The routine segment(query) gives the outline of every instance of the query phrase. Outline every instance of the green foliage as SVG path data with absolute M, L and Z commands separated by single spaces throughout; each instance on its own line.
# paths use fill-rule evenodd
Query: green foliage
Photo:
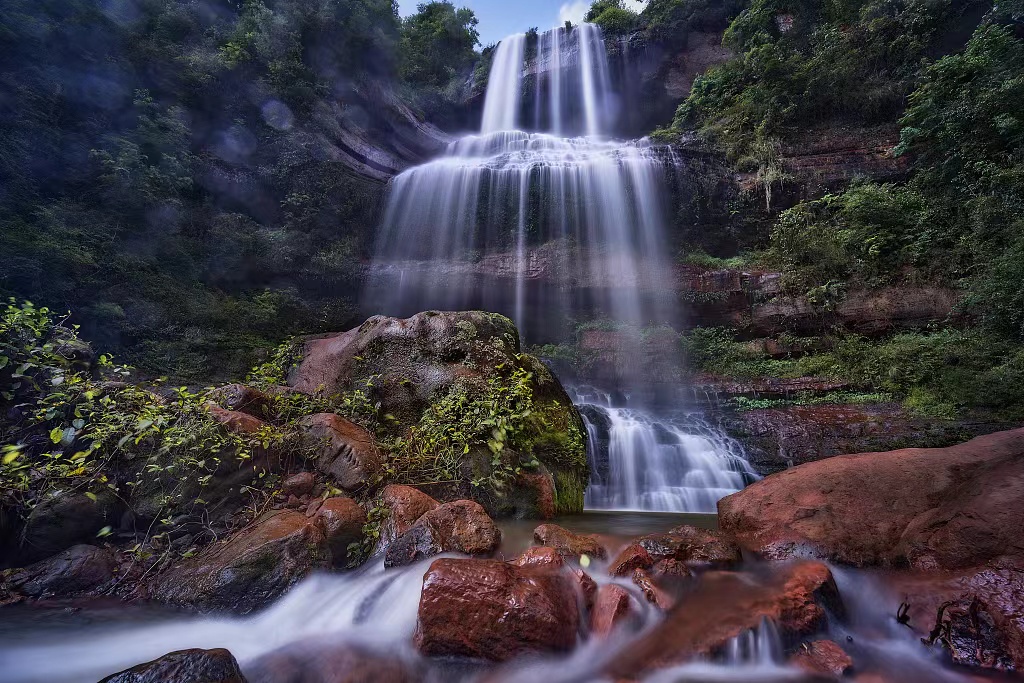
M 161 515 L 186 514 L 207 504 L 201 494 L 216 472 L 251 461 L 256 451 L 284 445 L 284 435 L 272 426 L 244 435 L 225 430 L 208 412 L 206 396 L 178 388 L 167 399 L 157 394 L 159 381 L 148 388 L 124 382 L 130 375 L 129 368 L 114 365 L 108 356 L 100 356 L 94 369 L 87 360 L 88 348 L 77 337 L 76 331 L 56 325 L 48 309 L 12 302 L 4 309 L 0 330 L 3 366 L 0 370 L 0 403 L 4 417 L 0 419 L 0 503 L 25 513 L 51 489 L 83 491 L 93 497 L 96 490 L 109 488 L 126 497 L 136 486 L 148 489 L 155 496 Z M 268 480 L 266 471 L 254 471 L 249 487 L 254 491 Z
M 475 47 L 479 43 L 478 20 L 472 10 L 465 8 L 457 8 L 449 1 L 435 1 L 417 5 L 417 12 L 404 20 L 401 31 L 401 58 L 400 71 L 403 79 L 412 84 L 436 87 L 443 87 L 472 65 L 476 59 Z
M 745 252 L 735 256 L 726 258 L 711 256 L 700 248 L 692 250 L 686 250 L 680 253 L 679 260 L 683 264 L 711 270 L 740 270 L 758 267 L 766 257 L 761 252 Z
M 500 490 L 524 469 L 540 465 L 533 454 L 533 444 L 529 437 L 533 432 L 535 412 L 531 373 L 522 368 L 511 368 L 507 376 L 491 377 L 485 387 L 470 386 L 457 382 L 445 396 L 431 404 L 418 423 L 411 428 L 407 436 L 398 439 L 391 444 L 383 476 L 388 481 L 415 485 L 458 480 L 468 476 L 474 486 Z M 490 453 L 490 465 L 483 471 L 466 471 L 467 456 L 481 452 Z
M 736 397 L 732 402 L 736 409 L 741 411 L 750 410 L 780 408 L 796 406 L 885 403 L 890 402 L 893 398 L 891 394 L 879 392 L 871 393 L 839 391 L 822 394 L 816 394 L 809 392 L 797 392 L 793 397 L 784 399 Z
M 852 400 L 875 400 L 862 395 L 883 394 L 901 399 L 913 411 L 935 417 L 953 417 L 968 409 L 990 410 L 1007 419 L 1020 419 L 1024 414 L 1024 349 L 1012 338 L 978 330 L 941 330 L 933 332 L 906 332 L 881 340 L 870 340 L 856 335 L 821 339 L 802 345 L 793 339 L 781 340 L 784 346 L 803 350 L 790 358 L 772 359 L 750 345 L 736 341 L 734 331 L 723 328 L 696 328 L 684 337 L 684 346 L 695 368 L 737 379 L 815 377 L 848 383 L 856 388 Z M 741 407 L 773 407 L 775 403 L 762 405 L 743 401 Z M 835 402 L 849 402 L 842 395 L 832 393 Z M 796 399 L 807 405 L 811 396 Z M 819 396 L 813 401 L 833 401 Z
M 633 11 L 626 9 L 622 0 L 595 0 L 585 16 L 585 21 L 594 23 L 600 26 L 606 35 L 623 35 L 634 31 L 639 25 L 640 17 Z
M 720 140 L 733 159 L 739 159 L 761 141 L 785 137 L 793 130 L 827 121 L 849 121 L 867 125 L 892 119 L 896 115 L 914 84 L 920 59 L 941 39 L 942 33 L 971 3 L 950 4 L 916 0 L 851 0 L 843 2 L 756 0 L 733 21 L 725 35 L 725 44 L 737 52 L 737 57 L 697 78 L 690 95 L 677 111 L 676 127 L 696 126 Z

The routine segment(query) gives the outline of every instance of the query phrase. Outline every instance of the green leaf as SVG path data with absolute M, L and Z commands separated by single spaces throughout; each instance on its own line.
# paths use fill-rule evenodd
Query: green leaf
M 2 355 L 0 355 L 0 369 L 4 368 L 5 367 L 9 364 L 9 357 Z
M 64 431 L 60 427 L 56 427 L 50 431 L 49 436 L 52 443 L 56 444 L 60 443 L 63 438 Z
M 111 535 L 112 531 L 112 526 L 104 526 L 97 534 L 97 538 L 102 538 Z
M 91 492 L 85 492 L 86 497 L 87 497 L 94 502 L 97 502 L 97 497 L 95 493 Z
M 21 455 L 20 451 L 15 450 L 5 454 L 2 459 L 2 464 L 7 465 L 13 462 L 18 459 Z
M 72 426 L 76 429 L 80 429 L 84 428 L 85 424 L 85 423 L 84 419 L 76 419 L 72 422 Z

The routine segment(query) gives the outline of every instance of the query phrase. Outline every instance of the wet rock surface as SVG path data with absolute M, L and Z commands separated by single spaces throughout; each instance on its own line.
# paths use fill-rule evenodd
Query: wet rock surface
M 224 649 L 192 649 L 170 653 L 156 660 L 132 668 L 105 678 L 99 683 L 247 683 L 240 670 L 237 662 L 230 652 Z
M 36 563 L 14 573 L 9 580 L 14 589 L 25 595 L 33 597 L 67 596 L 83 592 L 94 592 L 112 582 L 117 565 L 117 560 L 114 552 L 108 549 L 89 545 L 76 545 L 49 558 Z
M 501 532 L 480 504 L 473 501 L 464 500 L 444 504 L 423 514 L 411 528 L 390 543 L 385 552 L 385 567 L 402 566 L 445 552 L 455 552 L 478 556 L 492 554 L 498 547 L 501 540 Z
M 503 661 L 524 653 L 568 651 L 575 646 L 581 617 L 576 592 L 571 580 L 561 572 L 518 566 L 495 560 L 439 559 L 432 564 L 424 577 L 415 640 L 418 650 L 429 656 L 463 656 L 498 661 Z
M 379 496 L 380 505 L 387 509 L 387 518 L 381 523 L 380 542 L 384 547 L 397 537 L 409 530 L 423 514 L 440 506 L 440 503 L 428 495 L 412 487 L 392 484 L 385 487 Z
M 381 454 L 374 441 L 373 435 L 358 425 L 335 414 L 319 414 L 302 418 L 299 423 L 306 441 L 316 451 L 315 462 L 317 470 L 328 476 L 342 488 L 351 491 L 366 485 L 381 467 Z
M 284 648 L 261 657 L 246 667 L 246 678 L 249 683 L 411 683 L 420 680 L 411 668 L 393 655 L 372 650 L 364 646 L 349 645 L 326 642 L 310 642 Z
M 838 644 L 830 640 L 819 640 L 803 644 L 789 660 L 790 664 L 813 674 L 821 674 L 839 677 L 853 672 L 853 661 L 850 657 Z
M 340 567 L 346 564 L 349 545 L 362 542 L 367 516 L 362 507 L 353 499 L 341 496 L 328 498 L 317 508 L 316 517 L 322 521 L 326 541 L 334 565 Z
M 714 565 L 724 567 L 739 563 L 742 559 L 740 548 L 735 543 L 716 531 L 685 525 L 673 528 L 664 534 L 648 535 L 638 540 L 637 545 L 648 553 L 653 560 L 671 559 L 685 563 Z
M 721 529 L 752 549 L 784 554 L 787 548 L 805 547 L 823 556 L 854 565 L 878 564 L 911 565 L 926 569 L 958 569 L 1006 558 L 1024 558 L 1024 539 L 1019 535 L 1024 519 L 1024 429 L 986 435 L 946 449 L 917 449 L 839 456 L 777 473 L 719 502 Z
M 590 627 L 592 636 L 601 637 L 607 636 L 613 629 L 629 622 L 635 611 L 629 591 L 616 584 L 606 584 L 598 589 L 594 606 L 591 612 L 591 618 Z
M 328 568 L 332 559 L 323 520 L 289 510 L 281 510 L 265 514 L 250 527 L 232 536 L 225 542 L 208 546 L 197 556 L 178 564 L 151 582 L 149 597 L 156 600 L 201 610 L 228 610 L 242 614 L 261 608 L 280 596 L 297 581 L 314 570 Z
M 553 548 L 561 555 L 568 558 L 578 558 L 583 555 L 595 558 L 605 558 L 606 550 L 597 539 L 586 535 L 577 534 L 554 524 L 544 524 L 537 527 L 534 531 L 534 540 L 539 544 Z

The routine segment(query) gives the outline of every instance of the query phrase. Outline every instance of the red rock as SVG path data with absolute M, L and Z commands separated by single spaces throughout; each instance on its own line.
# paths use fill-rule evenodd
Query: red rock
M 654 581 L 644 569 L 638 568 L 633 571 L 632 577 L 633 583 L 639 587 L 649 602 L 664 611 L 671 609 L 676 601 L 668 594 L 656 585 Z
M 691 576 L 690 570 L 683 562 L 673 559 L 665 559 L 657 561 L 650 570 L 653 577 L 658 578 L 685 578 Z
M 501 661 L 526 653 L 568 651 L 576 645 L 580 619 L 577 598 L 571 581 L 562 573 L 519 567 L 496 560 L 461 559 L 444 558 L 435 561 L 425 573 L 419 607 L 415 642 L 421 653 L 430 656 L 464 656 Z
M 653 560 L 672 559 L 687 563 L 704 564 L 726 567 L 740 562 L 742 558 L 740 548 L 718 532 L 691 526 L 685 525 L 674 528 L 667 533 L 644 536 L 636 543 L 646 550 Z
M 381 455 L 370 433 L 358 425 L 335 414 L 324 413 L 303 418 L 298 423 L 307 441 L 316 451 L 315 463 L 317 470 L 329 476 L 343 489 L 354 490 L 366 485 L 381 466 Z
M 589 611 L 593 608 L 597 593 L 599 589 L 597 583 L 582 569 L 577 567 L 570 569 L 569 576 L 583 602 L 585 609 Z
M 669 611 L 664 620 L 636 641 L 613 660 L 606 673 L 611 676 L 635 679 L 652 670 L 702 657 L 714 657 L 735 637 L 760 625 L 764 619 L 774 620 L 784 640 L 793 642 L 813 634 L 826 624 L 826 607 L 842 616 L 842 603 L 828 567 L 814 561 L 778 566 L 772 575 L 761 579 L 732 572 L 713 571 L 702 574 L 697 589 L 686 593 L 676 607 Z
M 519 482 L 522 488 L 535 492 L 536 500 L 536 518 L 543 519 L 552 519 L 557 513 L 555 498 L 555 487 L 551 475 L 546 473 L 522 473 L 519 477 Z
M 500 544 L 501 532 L 480 504 L 473 501 L 463 500 L 444 504 L 422 515 L 412 527 L 389 544 L 385 552 L 385 566 L 403 566 L 443 552 L 456 552 L 472 555 L 484 556 L 492 554 Z
M 593 558 L 606 558 L 605 548 L 593 537 L 576 534 L 557 525 L 551 524 L 544 524 L 537 527 L 534 531 L 534 538 L 537 543 L 554 548 L 564 557 L 575 558 L 585 554 Z
M 1024 465 L 1024 429 L 986 435 L 949 448 L 897 450 L 893 452 L 839 456 L 807 464 L 772 475 L 719 502 L 721 529 L 752 549 L 796 547 L 813 549 L 823 555 L 853 565 L 910 563 L 919 568 L 961 569 L 1001 561 L 1024 561 Z
M 40 597 L 53 595 L 62 596 L 99 589 L 113 580 L 117 564 L 115 553 L 108 549 L 87 545 L 76 545 L 49 558 L 14 572 L 10 577 L 10 584 L 21 593 L 35 597 Z
M 227 649 L 192 649 L 169 653 L 156 660 L 142 664 L 103 679 L 100 683 L 158 683 L 196 681 L 207 683 L 247 683 L 242 675 L 236 660 Z
M 244 413 L 263 420 L 272 419 L 271 410 L 271 398 L 262 391 L 243 384 L 232 384 L 216 388 L 207 393 L 208 398 L 223 408 L 229 411 Z
M 264 606 L 281 595 L 297 581 L 312 571 L 327 568 L 331 561 L 322 519 L 309 519 L 302 513 L 290 509 L 265 514 L 251 526 L 229 537 L 225 541 L 208 546 L 198 555 L 179 564 L 152 580 L 150 597 L 159 601 L 206 610 L 229 610 L 243 614 Z
M 315 486 L 315 478 L 312 472 L 299 472 L 287 478 L 282 485 L 282 493 L 286 495 L 292 495 L 299 497 L 310 494 Z
M 380 496 L 380 504 L 388 510 L 388 515 L 381 525 L 381 545 L 387 545 L 395 538 L 409 530 L 422 515 L 439 507 L 440 503 L 428 495 L 412 487 L 401 485 L 392 484 L 385 487 Z
M 652 566 L 653 561 L 647 550 L 638 544 L 634 543 L 624 548 L 612 562 L 608 569 L 608 573 L 613 576 L 629 576 L 637 569 L 648 569 Z
M 523 567 L 528 566 L 548 567 L 556 569 L 561 569 L 564 565 L 564 558 L 553 548 L 545 546 L 536 546 L 529 548 L 511 562 L 517 566 Z
M 347 563 L 348 551 L 348 546 L 353 543 L 359 543 L 363 538 L 363 530 L 367 522 L 367 517 L 365 512 L 357 502 L 351 498 L 338 496 L 326 499 L 319 508 L 316 516 L 323 521 L 327 542 L 332 554 L 332 561 L 335 566 L 343 566 Z
M 241 412 L 226 410 L 212 403 L 207 405 L 207 409 L 214 420 L 223 425 L 225 429 L 232 433 L 243 435 L 253 434 L 268 426 L 264 421 L 251 415 Z
M 596 600 L 591 613 L 591 631 L 594 636 L 601 637 L 607 636 L 615 627 L 627 621 L 635 614 L 632 603 L 632 598 L 627 590 L 616 584 L 605 584 L 598 589 Z
M 853 669 L 853 661 L 845 651 L 837 644 L 830 640 L 820 640 L 802 644 L 794 655 L 789 660 L 791 664 L 810 673 L 837 676 L 848 675 Z

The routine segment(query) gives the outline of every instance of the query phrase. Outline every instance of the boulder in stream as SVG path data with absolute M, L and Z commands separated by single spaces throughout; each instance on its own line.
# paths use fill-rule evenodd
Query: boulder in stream
M 103 679 L 100 683 L 246 683 L 236 660 L 227 649 L 189 649 L 170 653 L 156 660 L 136 666 Z
M 497 549 L 501 540 L 501 532 L 480 504 L 468 499 L 444 504 L 423 514 L 412 527 L 392 541 L 386 549 L 384 562 L 386 567 L 403 566 L 445 552 L 455 552 L 478 556 L 489 555 Z
M 572 579 L 565 572 L 519 566 L 495 560 L 441 558 L 432 564 L 424 576 L 415 641 L 419 650 L 427 656 L 463 656 L 502 662 L 520 654 L 569 651 L 576 645 L 581 618 L 577 593 Z

